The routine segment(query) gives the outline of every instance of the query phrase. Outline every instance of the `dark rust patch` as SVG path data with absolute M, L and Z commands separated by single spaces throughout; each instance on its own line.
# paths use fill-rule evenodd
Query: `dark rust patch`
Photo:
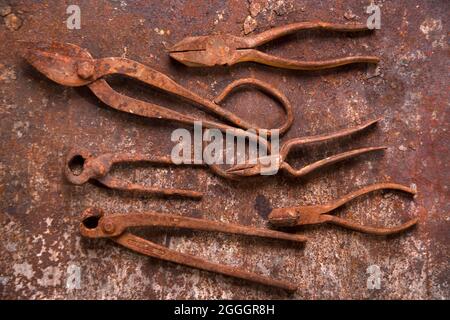
M 254 208 L 257 212 L 263 219 L 267 220 L 268 216 L 272 210 L 272 208 L 269 200 L 263 195 L 257 195 L 256 200 L 255 198 Z

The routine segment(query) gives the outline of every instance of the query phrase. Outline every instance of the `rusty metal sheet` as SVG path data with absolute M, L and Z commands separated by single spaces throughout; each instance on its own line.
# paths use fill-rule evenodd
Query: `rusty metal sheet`
M 288 298 L 301 299 L 449 299 L 449 179 L 449 137 L 448 14 L 450 5 L 449 1 L 379 1 L 382 28 L 369 36 L 352 36 L 309 31 L 294 34 L 261 47 L 264 52 L 297 59 L 325 59 L 352 54 L 380 56 L 381 63 L 378 69 L 361 65 L 316 72 L 284 70 L 245 62 L 231 67 L 188 68 L 170 59 L 166 50 L 185 37 L 213 33 L 243 35 L 298 21 L 366 22 L 368 1 L 274 1 L 270 0 L 232 1 L 163 1 L 150 4 L 146 1 L 80 1 L 81 29 L 67 29 L 67 8 L 72 2 L 60 1 L 0 0 L 0 123 L 1 141 L 0 166 L 0 297 L 4 299 L 69 298 L 79 299 L 110 298 L 142 299 L 201 298 L 270 299 Z M 96 57 L 123 56 L 153 67 L 204 97 L 213 98 L 233 80 L 252 76 L 272 84 L 288 97 L 294 108 L 295 121 L 286 138 L 325 133 L 380 116 L 385 117 L 379 125 L 353 139 L 346 139 L 301 149 L 290 157 L 293 163 L 300 165 L 338 152 L 369 145 L 389 145 L 384 153 L 367 155 L 329 167 L 300 179 L 280 174 L 270 179 L 251 179 L 237 183 L 224 180 L 201 168 L 186 168 L 135 166 L 120 166 L 114 169 L 115 175 L 144 184 L 199 190 L 208 195 L 201 201 L 128 196 L 90 184 L 72 186 L 64 177 L 65 156 L 73 145 L 84 146 L 94 153 L 119 152 L 140 152 L 166 157 L 171 150 L 170 134 L 177 126 L 115 111 L 102 104 L 85 88 L 69 88 L 54 84 L 20 58 L 27 41 L 54 40 L 73 43 L 86 48 Z M 159 211 L 265 228 L 270 209 L 327 202 L 370 183 L 393 181 L 418 189 L 417 198 L 413 201 L 396 193 L 378 193 L 350 203 L 338 214 L 366 224 L 396 225 L 413 217 L 419 217 L 418 227 L 404 234 L 382 238 L 365 235 L 328 225 L 301 228 L 302 233 L 311 239 L 303 248 L 281 242 L 202 232 L 144 230 L 141 235 L 174 249 L 295 283 L 299 289 L 293 294 L 141 256 L 105 240 L 81 238 L 78 228 L 80 213 L 89 206 L 98 206 L 109 212 Z M 269 98 L 252 90 L 235 92 L 225 103 L 227 109 L 264 126 L 280 123 L 284 115 Z M 201 111 L 128 79 L 114 77 L 110 83 L 119 91 L 201 117 L 210 118 Z M 372 286 L 375 275 L 379 277 L 380 286 Z

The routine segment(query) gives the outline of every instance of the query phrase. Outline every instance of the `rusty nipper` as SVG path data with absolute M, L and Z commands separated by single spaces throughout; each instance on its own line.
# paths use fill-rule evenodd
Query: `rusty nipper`
M 188 229 L 235 234 L 300 242 L 306 241 L 305 237 L 282 232 L 214 221 L 153 212 L 105 215 L 102 210 L 94 208 L 88 208 L 83 213 L 81 218 L 80 229 L 82 235 L 91 238 L 108 238 L 125 247 L 148 256 L 196 268 L 226 275 L 250 281 L 291 291 L 296 291 L 296 286 L 290 282 L 273 279 L 247 271 L 240 268 L 210 262 L 204 259 L 187 254 L 178 252 L 130 233 L 127 229 L 135 227 L 155 227 Z

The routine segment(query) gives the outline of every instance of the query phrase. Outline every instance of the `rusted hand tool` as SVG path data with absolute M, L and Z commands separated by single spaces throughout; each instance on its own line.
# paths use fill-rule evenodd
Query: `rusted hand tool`
M 114 178 L 109 175 L 110 169 L 114 164 L 123 163 L 143 162 L 166 165 L 173 163 L 169 157 L 150 157 L 138 154 L 116 153 L 107 153 L 94 157 L 90 152 L 83 148 L 74 148 L 69 151 L 66 159 L 65 174 L 68 180 L 72 183 L 78 185 L 84 184 L 90 180 L 95 180 L 108 188 L 150 194 L 169 196 L 190 197 L 188 198 L 199 199 L 204 195 L 200 192 L 189 190 L 168 188 L 164 188 L 143 186 Z
M 66 86 L 82 86 L 87 85 L 90 89 L 100 100 L 114 109 L 150 118 L 164 119 L 186 124 L 192 124 L 200 119 L 174 111 L 152 103 L 139 100 L 123 95 L 112 89 L 103 77 L 114 74 L 124 75 L 138 80 L 148 85 L 185 99 L 203 109 L 223 118 L 236 127 L 208 120 L 202 120 L 202 125 L 207 128 L 216 128 L 222 130 L 229 130 L 237 135 L 250 136 L 243 129 L 253 129 L 257 132 L 262 129 L 219 106 L 219 104 L 234 88 L 245 85 L 254 86 L 279 101 L 286 114 L 286 121 L 278 128 L 281 135 L 290 128 L 293 120 L 292 108 L 288 99 L 278 90 L 272 86 L 259 80 L 251 78 L 241 79 L 233 82 L 213 101 L 201 97 L 190 90 L 180 85 L 167 76 L 149 67 L 128 59 L 117 57 L 94 59 L 88 51 L 72 44 L 55 42 L 51 43 L 34 43 L 32 48 L 28 50 L 25 56 L 29 63 L 53 81 Z
M 188 254 L 177 252 L 166 247 L 137 236 L 127 231 L 128 228 L 139 227 L 156 227 L 189 229 L 206 231 L 219 232 L 285 240 L 297 242 L 303 242 L 307 239 L 300 235 L 294 235 L 287 233 L 232 224 L 167 214 L 155 213 L 155 212 L 105 215 L 101 209 L 89 208 L 83 212 L 80 225 L 81 234 L 86 237 L 93 238 L 108 238 L 125 247 L 148 256 L 172 262 L 251 281 L 270 286 L 277 287 L 290 291 L 295 291 L 296 287 L 291 283 L 270 278 L 246 271 L 240 268 L 217 264 Z
M 377 190 L 388 189 L 403 191 L 410 194 L 415 195 L 416 191 L 403 185 L 392 183 L 379 183 L 370 185 L 348 194 L 339 199 L 323 205 L 298 206 L 287 208 L 280 208 L 272 210 L 269 216 L 269 221 L 273 226 L 282 227 L 288 227 L 328 223 L 335 224 L 350 229 L 365 233 L 377 235 L 387 235 L 399 233 L 413 226 L 418 222 L 418 218 L 414 218 L 403 224 L 392 228 L 365 226 L 350 221 L 346 219 L 327 214 L 357 197 Z
M 285 161 L 292 148 L 342 137 L 358 132 L 378 122 L 382 118 L 378 118 L 354 127 L 341 130 L 330 134 L 291 139 L 287 141 L 281 146 L 279 154 L 267 156 L 272 158 L 272 163 L 276 163 L 279 170 L 287 172 L 290 175 L 296 177 L 301 177 L 315 170 L 325 166 L 331 164 L 357 156 L 366 153 L 386 149 L 384 146 L 378 147 L 370 147 L 352 150 L 345 152 L 326 158 L 305 166 L 300 169 L 295 169 Z M 243 177 L 256 176 L 273 169 L 272 165 L 269 169 L 265 163 L 270 163 L 262 161 L 265 157 L 257 158 L 254 164 L 249 163 L 236 165 L 226 170 L 227 174 Z
M 241 37 L 230 35 L 216 35 L 192 37 L 188 37 L 175 44 L 169 51 L 170 56 L 176 60 L 190 67 L 209 67 L 217 65 L 233 65 L 242 62 L 246 62 L 250 61 L 281 68 L 303 70 L 313 70 L 326 69 L 354 63 L 378 63 L 380 58 L 373 56 L 359 56 L 347 57 L 323 61 L 299 61 L 273 56 L 254 49 L 255 48 L 278 38 L 302 30 L 312 30 L 317 29 L 344 32 L 349 32 L 368 31 L 367 25 L 361 24 L 335 24 L 323 22 L 299 22 L 277 27 L 253 36 Z

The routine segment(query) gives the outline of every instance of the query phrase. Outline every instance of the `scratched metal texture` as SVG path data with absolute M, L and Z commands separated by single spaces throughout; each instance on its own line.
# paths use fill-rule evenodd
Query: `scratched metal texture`
M 381 9 L 381 30 L 360 37 L 321 32 L 300 32 L 264 46 L 263 51 L 299 59 L 322 59 L 355 54 L 379 55 L 382 61 L 378 70 L 362 65 L 321 72 L 288 71 L 247 63 L 228 68 L 190 69 L 170 60 L 165 48 L 187 36 L 214 33 L 242 34 L 252 1 L 53 1 L 1 0 L 1 7 L 10 6 L 15 17 L 0 17 L 0 142 L 0 298 L 5 299 L 192 299 L 215 298 L 268 299 L 449 299 L 449 225 L 449 76 L 448 25 L 449 1 L 377 1 Z M 329 167 L 302 179 L 294 179 L 281 175 L 235 183 L 221 179 L 205 169 L 138 166 L 120 166 L 112 173 L 119 177 L 147 184 L 193 188 L 207 193 L 203 201 L 175 200 L 127 195 L 88 184 L 81 186 L 70 185 L 63 176 L 64 156 L 70 147 L 80 145 L 96 153 L 122 151 L 168 155 L 171 149 L 170 134 L 177 126 L 160 121 L 151 121 L 115 111 L 100 103 L 87 88 L 68 88 L 52 82 L 29 66 L 20 56 L 26 41 L 55 40 L 74 43 L 86 48 L 96 57 L 122 56 L 139 61 L 169 75 L 202 96 L 212 98 L 234 79 L 252 76 L 274 84 L 289 98 L 295 109 L 294 125 L 285 138 L 325 133 L 380 116 L 385 117 L 378 126 L 352 137 L 299 150 L 290 159 L 298 166 L 338 152 L 363 146 L 389 145 L 387 152 L 367 155 Z M 396 237 L 369 236 L 328 225 L 298 230 L 311 239 L 303 248 L 289 243 L 202 232 L 143 230 L 140 234 L 174 249 L 295 283 L 299 289 L 293 294 L 146 257 L 129 251 L 107 240 L 84 240 L 78 231 L 80 212 L 88 206 L 98 206 L 111 213 L 150 210 L 264 227 L 270 208 L 326 202 L 369 183 L 392 181 L 417 187 L 419 193 L 415 201 L 396 192 L 375 193 L 353 202 L 336 213 L 366 224 L 395 225 L 418 215 L 420 222 L 417 228 Z M 370 1 L 261 1 L 255 23 L 246 26 L 253 33 L 296 21 L 365 22 L 368 15 L 364 10 Z M 226 108 L 266 126 L 278 124 L 283 115 L 269 98 L 253 89 L 236 92 L 225 104 Z M 111 82 L 118 91 L 203 117 L 212 117 L 189 105 L 121 77 L 112 77 Z M 76 2 L 81 7 L 81 30 L 66 29 L 66 6 Z M 376 264 L 381 270 L 380 289 L 367 289 L 368 268 Z M 258 4 L 252 4 L 253 14 L 258 11 Z

